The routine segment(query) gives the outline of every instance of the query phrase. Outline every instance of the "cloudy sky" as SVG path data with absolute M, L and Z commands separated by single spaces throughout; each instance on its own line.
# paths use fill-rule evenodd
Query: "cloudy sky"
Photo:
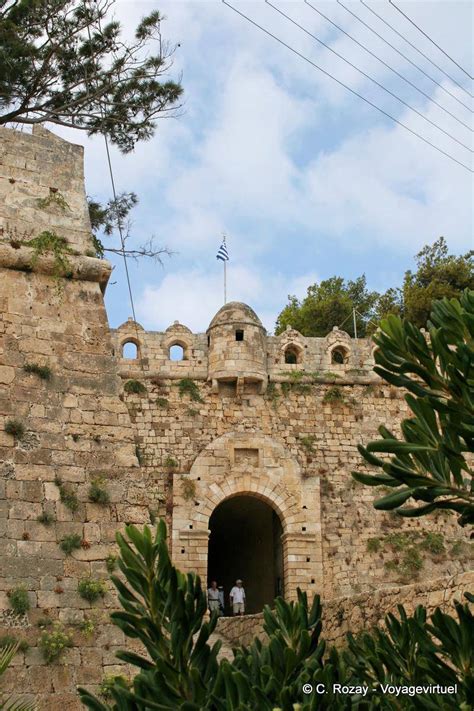
M 400 284 L 405 269 L 412 267 L 414 253 L 443 234 L 454 252 L 472 248 L 473 228 L 472 173 L 422 141 L 315 68 L 314 63 L 469 168 L 472 155 L 472 81 L 387 2 L 331 1 L 310 0 L 311 4 L 406 79 L 406 81 L 351 40 L 302 0 L 289 2 L 228 0 L 230 4 L 307 58 L 307 62 L 218 0 L 117 1 L 114 12 L 130 32 L 142 16 L 157 7 L 166 17 L 162 32 L 177 47 L 172 77 L 182 76 L 185 103 L 180 118 L 160 121 L 155 137 L 127 156 L 112 152 L 118 190 L 135 191 L 141 200 L 133 215 L 133 235 L 137 244 L 152 236 L 175 253 L 160 266 L 149 262 L 129 265 L 138 320 L 147 329 L 161 330 L 177 319 L 194 330 L 205 330 L 213 314 L 223 304 L 222 263 L 215 259 L 223 231 L 229 236 L 228 299 L 245 301 L 254 307 L 270 331 L 289 294 L 304 295 L 308 285 L 335 274 L 351 279 L 365 272 L 370 288 L 381 290 Z M 420 2 L 412 0 L 396 4 L 472 75 L 473 5 L 468 1 Z M 88 193 L 102 200 L 111 197 L 102 140 L 61 133 L 86 146 L 86 183 Z M 121 324 L 131 313 L 123 270 L 118 260 L 105 298 L 112 327 Z M 418 115 L 277 12 L 277 8 L 423 115 Z M 438 69 L 378 18 L 370 8 L 437 64 Z M 407 57 L 401 56 L 361 23 L 355 14 Z

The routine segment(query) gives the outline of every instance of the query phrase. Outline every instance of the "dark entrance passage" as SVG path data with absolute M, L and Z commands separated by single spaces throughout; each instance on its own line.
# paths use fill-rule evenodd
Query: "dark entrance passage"
M 208 581 L 215 580 L 224 587 L 226 609 L 225 615 L 232 614 L 229 605 L 229 593 L 237 578 L 242 578 L 247 597 L 246 613 L 260 612 L 265 604 L 271 604 L 276 596 L 283 594 L 283 560 L 281 536 L 282 530 L 280 519 L 271 507 L 261 500 L 251 496 L 243 495 L 224 500 L 214 511 L 209 521 L 210 535 L 208 553 Z

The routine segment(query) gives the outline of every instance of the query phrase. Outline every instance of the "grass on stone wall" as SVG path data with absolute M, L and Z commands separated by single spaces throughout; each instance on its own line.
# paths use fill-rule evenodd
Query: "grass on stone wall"
M 52 513 L 45 511 L 42 512 L 42 513 L 38 515 L 37 520 L 40 523 L 46 526 L 50 526 L 51 525 L 55 522 L 56 518 L 55 517 Z
M 117 556 L 113 554 L 110 554 L 106 557 L 105 562 L 107 571 L 110 573 L 114 572 L 117 566 Z
M 289 380 L 281 384 L 282 393 L 286 395 L 290 392 L 293 392 L 299 394 L 308 394 L 311 392 L 312 388 L 310 383 L 303 383 L 302 380 L 303 376 L 312 377 L 312 374 L 299 370 L 295 370 L 283 374 L 289 376 Z
M 386 570 L 397 573 L 400 577 L 400 582 L 408 582 L 417 576 L 424 566 L 424 558 L 423 553 L 427 553 L 437 562 L 443 559 L 446 553 L 444 537 L 440 532 L 422 532 L 410 530 L 408 531 L 398 531 L 387 535 L 382 538 L 369 538 L 367 542 L 367 551 L 373 553 L 389 549 L 394 553 L 395 557 L 384 562 Z M 458 541 L 457 551 L 464 557 L 466 552 L 463 546 L 463 541 Z M 456 555 L 452 549 L 451 554 Z
M 24 425 L 20 420 L 16 419 L 10 419 L 6 421 L 4 429 L 7 434 L 9 434 L 15 438 L 15 440 L 20 441 L 22 440 L 26 433 L 26 429 Z
M 266 391 L 264 396 L 266 400 L 270 401 L 275 409 L 277 408 L 279 400 L 281 396 L 275 383 L 271 381 L 268 382 Z
M 102 478 L 97 478 L 91 482 L 88 492 L 88 496 L 90 501 L 99 505 L 106 506 L 110 501 L 110 495 L 106 487 Z
M 435 555 L 442 555 L 445 551 L 444 538 L 442 534 L 433 532 L 428 532 L 424 534 L 424 539 L 421 544 L 421 547 L 426 550 Z
M 179 394 L 181 398 L 185 395 L 188 395 L 193 402 L 203 403 L 204 401 L 200 393 L 199 388 L 195 381 L 189 378 L 183 378 L 178 382 Z
M 50 189 L 49 195 L 44 198 L 37 198 L 37 204 L 40 209 L 47 209 L 52 206 L 57 207 L 64 211 L 71 210 L 67 202 L 61 192 L 57 190 Z
M 40 379 L 45 380 L 50 380 L 52 376 L 52 370 L 47 366 L 41 366 L 35 363 L 27 363 L 22 367 L 25 372 L 37 375 Z
M 69 246 L 67 240 L 53 232 L 47 230 L 42 232 L 36 237 L 27 242 L 28 247 L 33 248 L 34 252 L 31 263 L 34 268 L 40 256 L 46 253 L 52 253 L 54 259 L 53 270 L 53 276 L 57 281 L 61 277 L 72 277 L 72 266 L 67 256 L 75 253 Z
M 314 452 L 314 444 L 316 440 L 316 437 L 312 435 L 303 436 L 299 435 L 299 440 L 306 451 L 312 453 Z
M 53 625 L 53 621 L 51 618 L 44 616 L 46 617 L 40 617 L 37 621 L 35 625 L 41 629 L 43 629 L 49 628 Z
M 474 542 L 470 542 L 462 539 L 458 539 L 454 541 L 452 546 L 450 550 L 450 554 L 456 558 L 460 558 L 474 560 Z
M 64 505 L 67 508 L 73 513 L 77 511 L 79 507 L 79 502 L 76 494 L 74 490 L 64 484 L 63 483 L 61 478 L 56 474 L 54 481 L 59 490 L 60 500 Z
M 42 652 L 44 658 L 47 664 L 57 661 L 67 649 L 73 646 L 72 636 L 66 632 L 63 626 L 60 622 L 52 623 L 51 629 L 47 629 L 42 632 L 39 641 L 39 646 Z
M 343 392 L 340 386 L 335 385 L 330 387 L 329 387 L 322 399 L 323 403 L 346 404 Z
M 165 459 L 163 464 L 164 464 L 165 469 L 168 471 L 175 471 L 178 467 L 178 461 L 171 456 L 169 454 Z
M 163 409 L 167 409 L 169 406 L 169 402 L 167 398 L 162 397 L 158 397 L 156 400 L 156 403 L 159 408 Z
M 81 597 L 89 602 L 93 602 L 97 600 L 101 597 L 104 597 L 107 591 L 104 581 L 98 579 L 94 579 L 90 577 L 83 577 L 78 584 L 78 592 Z
M 424 561 L 419 552 L 416 548 L 412 546 L 407 549 L 402 557 L 401 561 L 399 563 L 398 570 L 403 580 L 409 581 L 413 577 L 417 577 L 418 574 L 424 566 Z
M 143 394 L 147 392 L 146 386 L 141 382 L 137 380 L 129 380 L 125 382 L 123 387 L 125 392 L 132 394 Z
M 60 548 L 66 555 L 70 555 L 73 551 L 81 548 L 81 543 L 82 539 L 79 534 L 69 534 L 64 537 L 59 543 Z
M 377 552 L 379 551 L 381 547 L 381 543 L 380 539 L 376 537 L 372 537 L 367 540 L 367 551 L 370 552 Z
M 28 591 L 24 585 L 20 585 L 12 589 L 7 592 L 7 596 L 11 607 L 14 612 L 19 615 L 25 614 L 30 608 L 30 604 L 28 595 Z

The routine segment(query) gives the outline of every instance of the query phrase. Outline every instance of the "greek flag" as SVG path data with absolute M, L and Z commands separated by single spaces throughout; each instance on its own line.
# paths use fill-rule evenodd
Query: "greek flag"
M 225 238 L 224 238 L 222 243 L 217 253 L 216 258 L 225 262 L 225 261 L 229 261 L 229 255 L 227 249 Z

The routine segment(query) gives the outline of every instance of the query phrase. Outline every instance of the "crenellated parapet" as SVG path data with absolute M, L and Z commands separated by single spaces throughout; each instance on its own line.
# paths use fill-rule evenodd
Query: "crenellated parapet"
M 211 321 L 206 333 L 193 333 L 185 326 L 176 321 L 163 332 L 145 331 L 142 326 L 130 319 L 112 332 L 120 372 L 123 377 L 142 376 L 169 378 L 190 378 L 210 381 L 213 391 L 228 395 L 244 392 L 263 395 L 269 383 L 297 378 L 332 381 L 336 378 L 347 381 L 358 381 L 377 377 L 372 373 L 374 345 L 370 338 L 355 339 L 336 327 L 325 337 L 306 337 L 290 326 L 278 336 L 269 336 L 255 312 L 248 305 L 238 302 L 231 302 L 221 308 Z M 128 344 L 134 346 L 130 351 Z

